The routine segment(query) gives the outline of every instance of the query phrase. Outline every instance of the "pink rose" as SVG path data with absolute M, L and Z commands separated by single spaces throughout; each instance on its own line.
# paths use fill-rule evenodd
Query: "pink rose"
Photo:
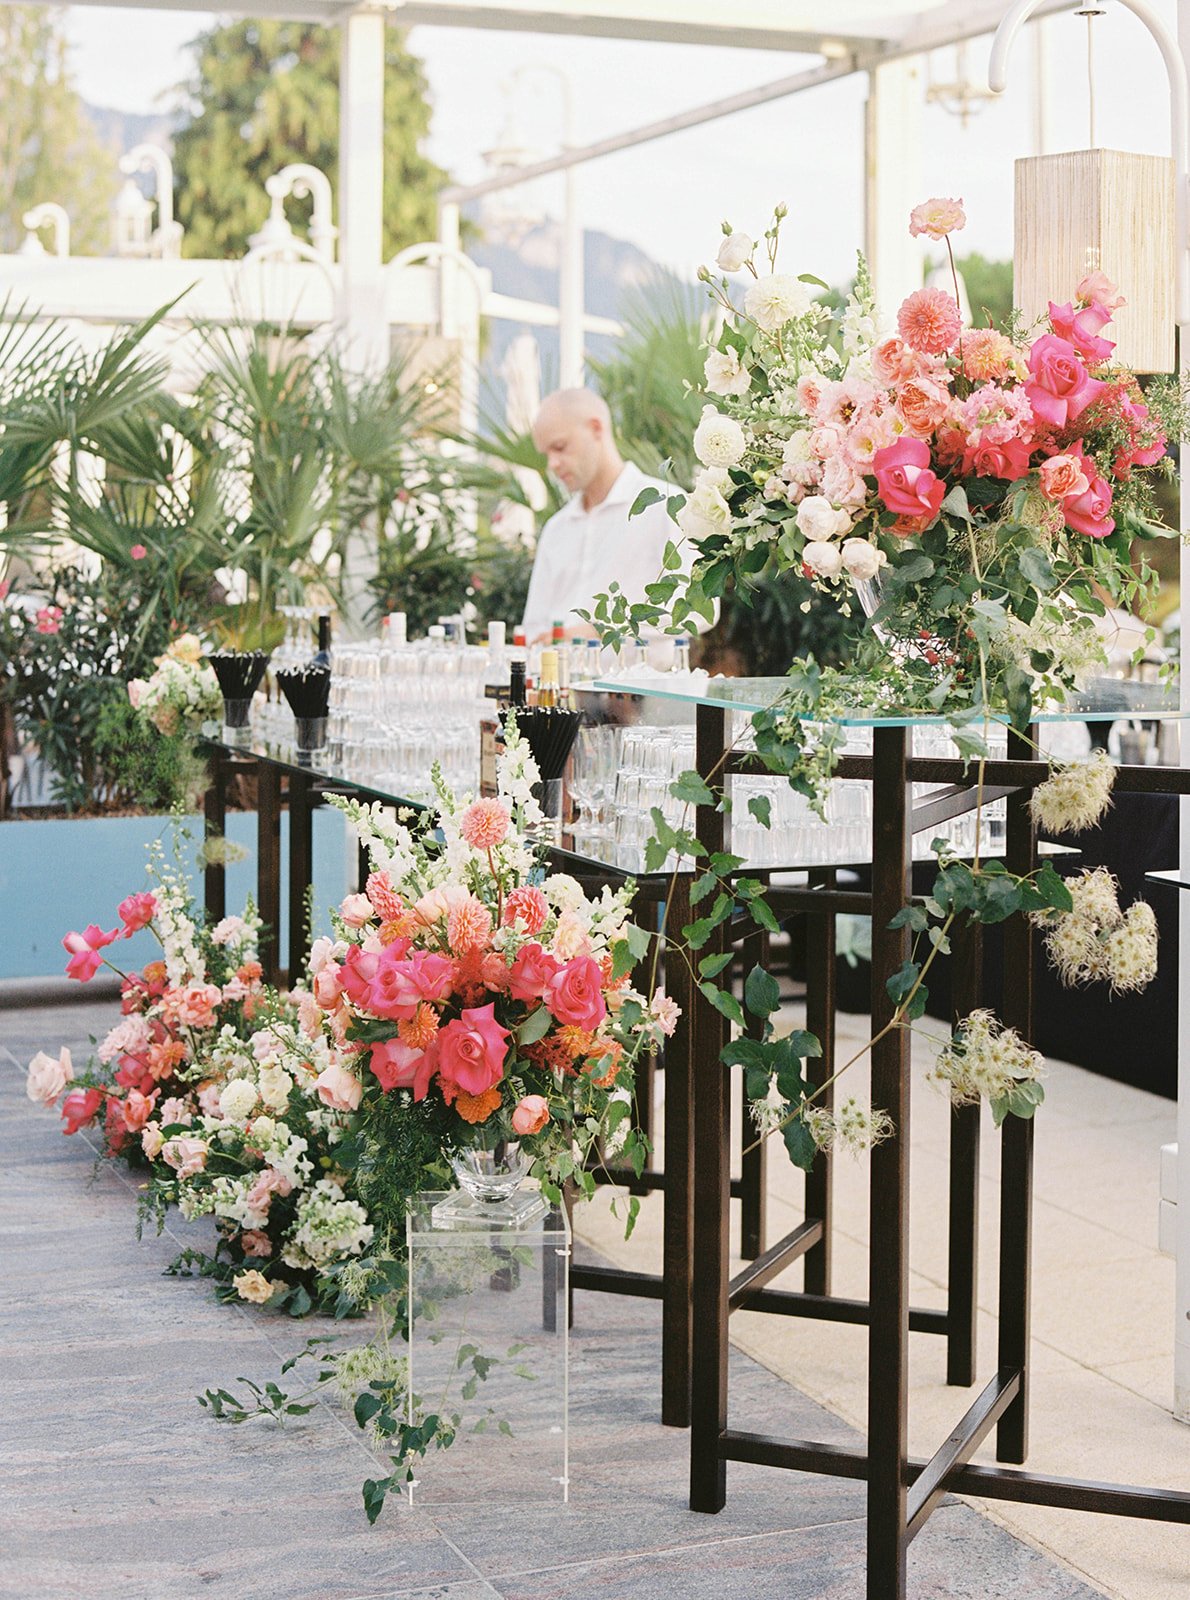
M 189 1136 L 175 1136 L 164 1143 L 161 1154 L 165 1163 L 175 1170 L 179 1179 L 184 1179 L 194 1175 L 205 1168 L 207 1156 L 207 1143 L 201 1139 Z
M 453 964 L 449 958 L 438 953 L 417 950 L 407 959 L 387 959 L 388 951 L 381 958 L 371 987 L 368 1008 L 379 1015 L 407 1020 L 412 1018 L 420 1002 L 446 999 L 453 986 Z
M 372 920 L 374 913 L 372 904 L 365 893 L 357 893 L 346 896 L 339 908 L 339 913 L 343 921 L 350 927 L 361 928 Z
M 366 952 L 354 944 L 348 950 L 338 974 L 340 986 L 352 1004 L 362 1009 L 368 1007 L 373 982 L 380 963 L 380 955 Z
M 1116 285 L 1101 271 L 1096 270 L 1085 276 L 1076 287 L 1075 299 L 1085 305 L 1097 301 L 1107 312 L 1111 313 L 1127 304 Z
M 559 1022 L 577 1026 L 588 1031 L 596 1031 L 606 1015 L 607 1009 L 602 990 L 602 976 L 598 964 L 590 957 L 580 956 L 570 962 L 551 980 L 549 990 L 545 997 L 546 1006 Z
M 926 366 L 925 360 L 921 354 L 907 346 L 899 336 L 891 335 L 873 348 L 871 358 L 873 375 L 879 383 L 891 388 L 922 374 Z
M 966 218 L 962 200 L 938 197 L 930 199 L 913 208 L 910 214 L 909 232 L 913 237 L 924 235 L 934 241 L 940 241 L 953 231 L 961 230 L 965 226 Z
M 493 1002 L 484 1007 L 464 1009 L 460 1018 L 449 1023 L 437 1036 L 438 1070 L 440 1079 L 471 1095 L 480 1095 L 501 1080 L 510 1032 L 496 1021 Z
M 1080 495 L 1088 489 L 1089 481 L 1084 470 L 1086 463 L 1081 453 L 1067 453 L 1051 456 L 1040 464 L 1039 473 L 1041 491 L 1045 497 L 1053 501 L 1060 501 L 1072 496 Z
M 63 1130 L 64 1134 L 74 1134 L 84 1127 L 92 1124 L 103 1102 L 104 1097 L 101 1091 L 95 1088 L 85 1090 L 80 1088 L 68 1093 L 63 1100 L 60 1109 L 61 1116 L 66 1125 Z
M 313 995 L 319 1006 L 326 1010 L 333 1008 L 343 991 L 340 981 L 341 967 L 336 963 L 328 960 L 314 976 L 312 987 Z
M 160 1091 L 155 1089 L 147 1096 L 133 1088 L 124 1099 L 122 1113 L 125 1126 L 129 1132 L 139 1132 L 144 1127 L 151 1117 Z
M 142 892 L 127 896 L 118 906 L 118 913 L 124 925 L 123 936 L 128 937 L 147 926 L 155 915 L 156 899 L 152 893 Z
M 520 1137 L 530 1136 L 539 1132 L 549 1120 L 550 1113 L 547 1100 L 539 1095 L 527 1095 L 521 1099 L 513 1110 L 511 1121 L 514 1132 Z
M 536 942 L 528 942 L 521 947 L 513 961 L 509 975 L 509 992 L 514 999 L 524 1002 L 544 998 L 552 978 L 561 971 L 561 964 Z
M 1048 333 L 1037 339 L 1029 350 L 1028 365 L 1032 378 L 1024 387 L 1036 418 L 1062 428 L 1074 421 L 1099 395 L 1106 385 L 1092 378 L 1070 341 Z
M 321 1072 L 314 1081 L 314 1087 L 323 1104 L 335 1110 L 352 1111 L 358 1108 L 362 1098 L 362 1085 L 358 1078 L 336 1063 L 332 1063 Z
M 74 1077 L 70 1050 L 62 1046 L 57 1059 L 39 1050 L 32 1059 L 28 1069 L 26 1091 L 29 1099 L 48 1107 L 55 1103 L 65 1086 Z
M 259 1230 L 246 1229 L 242 1232 L 240 1238 L 240 1244 L 245 1257 L 262 1258 L 272 1256 L 272 1244 L 267 1234 Z
M 63 611 L 59 606 L 47 606 L 39 609 L 36 613 L 35 626 L 38 633 L 45 635 L 51 635 L 59 633 Z
M 1115 348 L 1115 342 L 1098 337 L 1100 330 L 1112 320 L 1105 306 L 1095 302 L 1076 310 L 1070 302 L 1060 306 L 1050 301 L 1048 306 L 1051 325 L 1054 333 L 1071 344 L 1079 354 L 1089 361 L 1098 363 L 1107 359 Z
M 1026 475 L 1029 469 L 1029 458 L 1032 447 L 1030 443 L 1017 437 L 998 443 L 982 438 L 973 446 L 968 446 L 963 455 L 961 471 L 965 474 L 974 473 L 978 476 L 993 477 L 1014 481 Z
M 900 517 L 933 519 L 937 515 L 945 494 L 945 486 L 929 467 L 930 453 L 928 446 L 919 439 L 903 436 L 891 445 L 877 452 L 872 462 L 880 496 L 888 510 Z
M 1076 531 L 1095 539 L 1107 538 L 1114 530 L 1116 521 L 1108 515 L 1112 502 L 1112 491 L 1105 479 L 1097 475 L 1092 477 L 1087 488 L 1082 493 L 1067 498 L 1063 503 L 1063 511 L 1067 525 Z
M 505 900 L 502 915 L 502 923 L 511 928 L 519 922 L 521 931 L 530 938 L 541 932 L 549 916 L 549 907 L 543 891 L 535 886 L 523 885 L 512 889 Z
M 436 1063 L 436 1046 L 426 1050 L 417 1049 L 396 1038 L 372 1045 L 370 1064 L 371 1070 L 386 1092 L 399 1088 L 408 1088 L 412 1090 L 414 1100 L 422 1100 L 427 1092 Z
M 141 1130 L 141 1147 L 146 1159 L 152 1161 L 156 1160 L 164 1144 L 164 1136 L 161 1125 L 155 1122 L 150 1122 Z
M 147 548 L 142 544 L 137 543 L 131 546 L 130 551 L 130 557 L 135 561 L 139 561 L 145 559 L 148 553 Z
M 82 982 L 89 981 L 105 960 L 99 952 L 122 935 L 116 928 L 106 933 L 96 925 L 91 923 L 80 933 L 72 931 L 63 938 L 62 945 L 72 956 L 66 967 L 66 975 Z
M 910 379 L 901 386 L 897 395 L 897 407 L 912 431 L 920 435 L 925 435 L 933 431 L 946 416 L 950 400 L 949 392 L 944 383 L 925 376 Z

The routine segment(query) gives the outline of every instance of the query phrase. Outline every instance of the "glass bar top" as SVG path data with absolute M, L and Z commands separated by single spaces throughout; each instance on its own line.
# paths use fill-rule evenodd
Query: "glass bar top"
M 1146 881 L 1169 884 L 1180 889 L 1190 889 L 1190 880 L 1177 868 L 1148 871 L 1145 875 Z
M 1177 685 L 1103 678 L 1091 680 L 1083 691 L 1054 706 L 1034 708 L 1033 720 L 1040 723 L 1111 722 L 1121 719 L 1154 720 L 1190 719 L 1190 708 L 1181 707 Z M 746 714 L 766 710 L 780 698 L 788 684 L 785 678 L 711 678 L 698 681 L 684 674 L 672 685 L 666 676 L 599 679 L 591 686 L 598 692 L 652 698 L 681 704 L 720 706 Z M 918 712 L 891 712 L 857 706 L 831 719 L 844 726 L 875 727 L 953 726 L 955 715 Z M 986 721 L 1008 723 L 1007 713 L 988 712 Z

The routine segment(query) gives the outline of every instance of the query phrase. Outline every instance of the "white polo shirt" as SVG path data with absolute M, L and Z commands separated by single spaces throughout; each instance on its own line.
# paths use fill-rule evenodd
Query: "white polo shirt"
M 540 535 L 522 624 L 528 641 L 550 630 L 555 620 L 561 619 L 568 629 L 582 624 L 573 614 L 578 608 L 592 610 L 596 595 L 607 591 L 614 580 L 632 603 L 645 601 L 645 587 L 663 575 L 663 553 L 668 540 L 678 545 L 688 564 L 693 552 L 666 510 L 665 498 L 630 518 L 631 507 L 643 489 L 653 485 L 666 496 L 682 492 L 672 485 L 648 477 L 633 464 L 626 463 L 604 500 L 589 510 L 584 509 L 580 492 L 547 521 Z

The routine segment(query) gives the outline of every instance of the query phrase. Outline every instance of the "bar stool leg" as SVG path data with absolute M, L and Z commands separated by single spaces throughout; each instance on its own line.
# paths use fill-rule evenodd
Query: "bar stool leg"
M 292 986 L 304 974 L 310 950 L 310 928 L 308 906 L 308 895 L 312 882 L 312 825 L 311 780 L 303 774 L 290 773 L 288 787 L 289 809 L 288 914 L 288 981 Z
M 756 1129 L 749 1116 L 741 1084 L 741 1258 L 754 1261 L 763 1251 L 766 1233 L 767 1143 L 757 1139 Z M 759 965 L 767 969 L 769 956 L 769 937 L 764 929 L 756 929 L 742 939 L 738 962 L 742 983 L 753 966 Z M 746 1030 L 747 1036 L 759 1039 L 763 1032 L 763 1021 L 749 1016 Z
M 226 789 L 229 773 L 229 764 L 221 752 L 215 751 L 210 758 L 210 781 L 204 796 L 204 834 L 207 841 L 222 838 L 225 832 L 226 812 Z M 226 869 L 221 860 L 207 860 L 204 871 L 204 903 L 207 916 L 213 923 L 221 920 L 226 914 Z
M 257 886 L 258 909 L 264 925 L 260 940 L 260 957 L 265 983 L 276 984 L 279 978 L 279 932 L 281 901 L 280 874 L 281 870 L 280 825 L 281 806 L 279 769 L 265 762 L 257 762 L 256 767 L 258 799 L 258 841 Z

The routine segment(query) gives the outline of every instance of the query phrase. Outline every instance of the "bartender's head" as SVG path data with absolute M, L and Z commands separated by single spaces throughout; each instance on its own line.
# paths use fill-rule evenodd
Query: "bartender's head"
M 583 387 L 556 391 L 545 398 L 533 424 L 532 436 L 537 449 L 545 456 L 548 469 L 572 494 L 584 493 L 611 472 L 613 478 L 621 464 L 614 440 L 609 408 L 600 396 Z

